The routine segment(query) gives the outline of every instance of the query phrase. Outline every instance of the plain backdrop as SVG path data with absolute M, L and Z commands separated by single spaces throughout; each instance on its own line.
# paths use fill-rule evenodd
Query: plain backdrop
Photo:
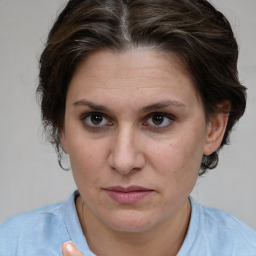
M 46 39 L 47 34 L 56 16 L 64 6 L 67 1 L 61 0 L 0 0 L 0 152 L 0 222 L 15 214 L 36 208 L 44 205 L 66 200 L 75 188 L 71 172 L 62 171 L 58 165 L 54 149 L 45 141 L 40 120 L 40 109 L 36 101 L 35 92 L 38 81 L 38 60 Z M 192 194 L 196 201 L 204 204 L 222 209 L 231 213 L 256 229 L 256 172 L 255 168 L 256 152 L 256 18 L 256 0 L 212 0 L 211 2 L 223 12 L 229 19 L 237 38 L 240 49 L 239 66 L 240 79 L 244 85 L 248 87 L 248 103 L 246 113 L 237 126 L 231 138 L 231 144 L 221 151 L 219 165 L 217 169 L 210 171 L 203 177 L 199 178 L 196 186 Z

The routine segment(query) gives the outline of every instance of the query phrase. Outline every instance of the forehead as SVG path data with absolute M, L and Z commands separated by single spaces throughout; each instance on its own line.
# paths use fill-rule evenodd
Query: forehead
M 145 75 L 151 79 L 167 78 L 171 75 L 175 75 L 175 73 L 183 74 L 184 77 L 189 78 L 189 73 L 185 67 L 185 65 L 177 55 L 173 53 L 167 53 L 160 51 L 147 48 L 139 48 L 123 52 L 116 52 L 108 50 L 102 50 L 94 52 L 88 55 L 77 68 L 73 78 L 79 75 L 81 77 L 83 72 L 86 76 L 91 77 L 99 77 L 122 79 L 126 79 L 140 77 Z M 170 64 L 172 67 L 170 70 Z M 86 69 L 86 74 L 84 72 Z M 161 73 L 161 76 L 158 75 Z
M 135 98 L 140 101 L 165 100 L 183 101 L 188 103 L 192 98 L 191 105 L 194 99 L 198 99 L 194 86 L 185 65 L 177 55 L 163 52 L 146 48 L 139 48 L 120 53 L 115 52 L 108 50 L 103 50 L 92 53 L 82 61 L 76 70 L 71 81 L 68 93 L 68 98 L 75 100 L 80 97 L 89 97 L 97 100 L 109 102 L 110 99 L 121 100 L 127 99 L 133 102 Z

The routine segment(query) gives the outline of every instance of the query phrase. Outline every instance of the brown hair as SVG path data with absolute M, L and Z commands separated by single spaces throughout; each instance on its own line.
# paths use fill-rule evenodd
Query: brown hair
M 46 46 L 41 56 L 40 63 L 40 69 L 39 84 L 37 92 L 41 99 L 41 110 L 43 123 L 50 140 L 56 149 L 60 163 L 63 151 L 59 139 L 59 133 L 64 127 L 65 104 L 67 89 L 75 69 L 78 65 L 90 52 L 104 48 L 116 51 L 123 51 L 140 46 L 153 46 L 162 51 L 175 53 L 184 61 L 195 84 L 195 88 L 202 100 L 207 119 L 220 110 L 217 105 L 227 100 L 231 106 L 228 123 L 224 137 L 220 147 L 228 143 L 229 136 L 233 126 L 243 114 L 246 106 L 246 88 L 239 83 L 237 69 L 238 47 L 228 20 L 206 0 L 90 0 L 70 0 L 57 19 L 49 34 Z M 216 168 L 218 161 L 218 153 L 215 152 L 209 156 L 203 156 L 201 166 L 200 174 L 203 174 L 206 170 Z

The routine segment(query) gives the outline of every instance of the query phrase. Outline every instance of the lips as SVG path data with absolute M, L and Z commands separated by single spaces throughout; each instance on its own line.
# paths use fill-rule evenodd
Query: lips
M 115 186 L 104 188 L 104 189 L 109 196 L 111 198 L 118 203 L 123 204 L 134 204 L 140 201 L 151 194 L 154 191 L 151 189 L 142 187 L 132 185 L 134 186 L 125 187 L 119 186 Z

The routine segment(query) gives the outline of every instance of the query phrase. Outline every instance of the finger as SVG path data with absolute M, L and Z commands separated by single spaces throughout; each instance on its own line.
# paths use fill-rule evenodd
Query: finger
M 75 244 L 69 241 L 65 242 L 62 246 L 62 250 L 63 256 L 83 256 L 83 254 L 76 248 Z

